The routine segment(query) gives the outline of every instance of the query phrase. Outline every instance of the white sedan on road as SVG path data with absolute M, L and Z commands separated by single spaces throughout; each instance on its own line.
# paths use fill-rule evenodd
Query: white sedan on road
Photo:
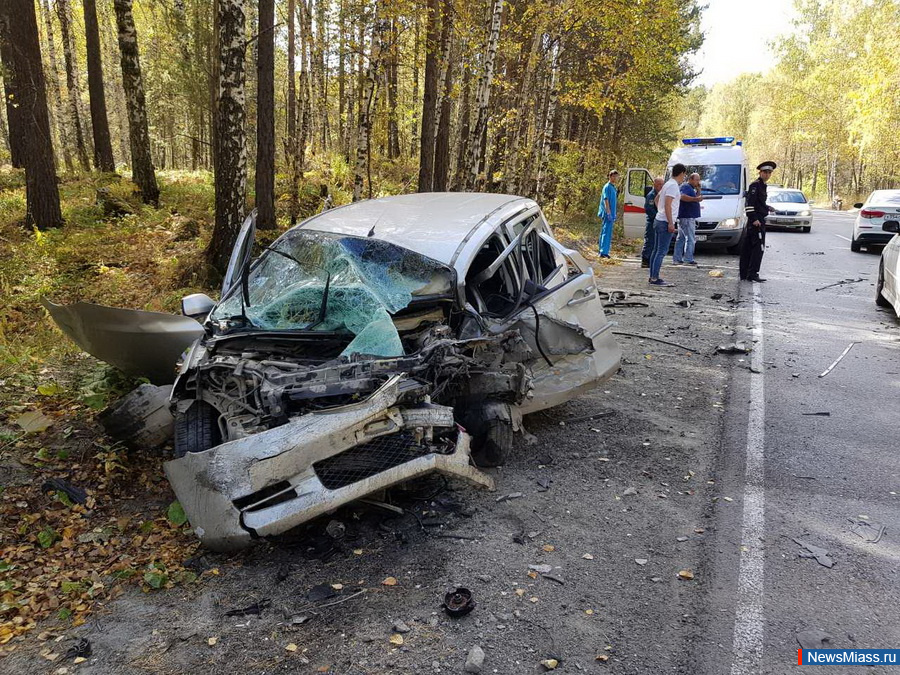
M 877 190 L 871 193 L 865 203 L 858 203 L 853 206 L 860 209 L 853 227 L 851 243 L 851 250 L 858 253 L 862 246 L 885 245 L 893 238 L 891 231 L 883 231 L 883 224 L 888 221 L 900 220 L 900 190 L 893 190 Z
M 769 187 L 767 193 L 767 205 L 773 209 L 766 219 L 767 226 L 784 227 L 790 229 L 798 229 L 804 232 L 810 232 L 812 224 L 812 213 L 811 206 L 803 192 L 797 189 L 774 187 Z
M 882 226 L 882 230 L 892 237 L 882 251 L 876 293 L 876 302 L 879 306 L 893 309 L 900 318 L 900 233 L 900 218 L 887 221 Z

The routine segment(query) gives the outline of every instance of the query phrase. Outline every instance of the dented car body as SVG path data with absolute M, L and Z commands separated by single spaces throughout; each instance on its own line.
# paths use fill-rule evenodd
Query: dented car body
M 287 231 L 250 264 L 254 228 L 252 216 L 241 231 L 218 304 L 199 303 L 203 330 L 182 360 L 171 396 L 175 422 L 175 458 L 165 464 L 166 473 L 198 536 L 209 548 L 234 550 L 259 538 L 278 534 L 347 503 L 406 480 L 437 471 L 490 489 L 493 479 L 471 465 L 471 457 L 481 466 L 501 464 L 524 414 L 560 404 L 615 374 L 621 357 L 602 308 L 592 270 L 579 254 L 556 243 L 536 202 L 507 195 L 441 193 L 376 199 L 324 212 Z

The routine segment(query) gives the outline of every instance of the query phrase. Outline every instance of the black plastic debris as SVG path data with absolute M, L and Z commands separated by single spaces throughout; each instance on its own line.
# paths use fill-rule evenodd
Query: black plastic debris
M 736 342 L 732 343 L 719 345 L 715 348 L 717 353 L 737 354 L 748 354 L 752 349 L 742 342 Z
M 853 523 L 849 531 L 858 536 L 867 543 L 878 543 L 881 539 L 886 531 L 886 525 L 861 519 L 851 519 L 850 522 Z
M 825 411 L 821 411 L 817 412 L 813 412 L 801 413 L 801 415 L 806 416 L 814 416 L 829 417 L 831 416 L 831 412 Z
M 452 617 L 457 618 L 468 614 L 475 609 L 476 605 L 472 592 L 466 588 L 458 587 L 446 593 L 442 607 L 447 614 Z
M 815 559 L 821 565 L 829 569 L 834 566 L 834 560 L 829 555 L 829 551 L 825 549 L 796 538 L 792 538 L 794 542 L 806 550 L 805 552 L 800 552 L 799 555 L 802 558 L 810 558 Z
M 87 638 L 80 638 L 77 643 L 73 645 L 66 651 L 65 658 L 70 659 L 79 658 L 89 658 L 92 654 L 92 648 L 91 644 Z
M 307 594 L 307 600 L 314 603 L 334 597 L 336 592 L 332 586 L 328 584 L 320 584 L 311 588 Z
M 87 494 L 85 490 L 63 479 L 51 478 L 43 483 L 42 490 L 44 493 L 51 492 L 63 492 L 73 502 L 79 504 L 84 504 L 87 498 Z
M 230 610 L 225 613 L 225 616 L 230 617 L 238 617 L 255 615 L 257 616 L 261 614 L 262 610 L 270 606 L 272 602 L 268 599 L 264 599 L 243 608 Z

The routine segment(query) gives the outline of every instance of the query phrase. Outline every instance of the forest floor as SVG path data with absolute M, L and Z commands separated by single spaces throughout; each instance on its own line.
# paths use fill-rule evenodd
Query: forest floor
M 326 535 L 327 518 L 276 544 L 263 544 L 232 558 L 203 552 L 187 530 L 160 468 L 163 457 L 130 453 L 106 439 L 93 419 L 97 410 L 134 385 L 66 343 L 38 303 L 42 295 L 58 301 L 86 300 L 120 306 L 175 312 L 181 295 L 215 286 L 202 264 L 203 237 L 208 237 L 212 198 L 209 177 L 174 174 L 162 177 L 164 209 L 136 208 L 137 215 L 106 222 L 92 200 L 97 184 L 87 179 L 62 184 L 67 229 L 36 235 L 16 224 L 25 208 L 21 188 L 9 174 L 0 188 L 0 286 L 7 303 L 0 325 L 0 523 L 4 551 L 0 566 L 0 657 L 16 672 L 180 672 L 225 667 L 237 672 L 460 672 L 470 646 L 482 646 L 488 672 L 515 673 L 539 671 L 541 660 L 556 659 L 562 672 L 603 667 L 610 672 L 639 672 L 638 658 L 672 657 L 672 644 L 642 644 L 649 636 L 678 633 L 674 640 L 689 643 L 692 598 L 703 573 L 704 520 L 716 497 L 712 469 L 728 377 L 725 358 L 711 352 L 733 328 L 736 284 L 733 273 L 714 279 L 703 269 L 679 269 L 679 288 L 646 292 L 644 276 L 633 263 L 596 265 L 602 290 L 644 291 L 647 308 L 617 308 L 618 330 L 670 339 L 696 352 L 623 336 L 624 369 L 601 389 L 558 408 L 525 419 L 538 444 L 519 448 L 505 468 L 494 470 L 498 492 L 485 493 L 435 479 L 417 483 L 392 495 L 405 516 L 356 506 L 333 514 L 346 528 L 340 540 Z M 452 620 L 439 610 L 443 593 L 457 584 L 473 590 L 479 606 L 466 618 Z M 556 229 L 563 239 L 593 249 L 589 226 Z M 53 478 L 84 489 L 84 504 L 69 494 Z M 107 180 L 112 192 L 129 199 L 124 182 Z M 248 608 L 249 614 L 228 617 L 225 612 Z M 727 269 L 733 258 L 713 258 Z M 677 577 L 690 568 L 694 581 Z M 690 297 L 690 308 L 674 304 Z

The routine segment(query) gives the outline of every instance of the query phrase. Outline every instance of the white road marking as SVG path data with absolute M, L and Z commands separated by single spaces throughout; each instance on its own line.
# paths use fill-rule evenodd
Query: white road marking
M 764 459 L 764 431 L 765 425 L 763 308 L 760 285 L 753 284 L 752 336 L 754 340 L 751 362 L 749 414 L 747 432 L 745 482 L 743 501 L 742 532 L 742 548 L 738 581 L 738 598 L 736 604 L 731 675 L 754 675 L 761 672 L 765 618 L 763 609 L 764 589 L 764 551 L 762 547 L 765 522 Z
M 845 236 L 834 233 L 833 232 L 834 236 L 835 236 L 840 238 L 846 241 L 850 242 L 851 240 L 851 239 Z

